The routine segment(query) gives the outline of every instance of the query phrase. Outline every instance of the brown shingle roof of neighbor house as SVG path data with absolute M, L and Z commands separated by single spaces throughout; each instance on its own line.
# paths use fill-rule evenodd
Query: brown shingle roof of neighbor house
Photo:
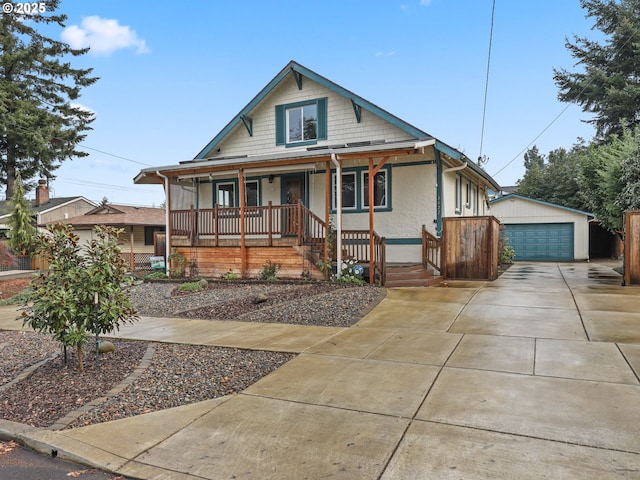
M 97 225 L 107 225 L 120 227 L 136 225 L 151 226 L 165 226 L 165 211 L 163 208 L 149 207 L 140 207 L 125 205 L 105 204 L 99 206 L 83 215 L 51 223 L 64 223 L 69 224 L 75 227 L 91 227 Z

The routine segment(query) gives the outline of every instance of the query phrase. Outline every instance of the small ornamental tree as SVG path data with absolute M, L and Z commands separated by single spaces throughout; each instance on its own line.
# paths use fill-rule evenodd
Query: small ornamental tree
M 135 321 L 137 316 L 128 292 L 123 286 L 127 284 L 127 267 L 118 247 L 118 235 L 123 231 L 113 227 L 97 226 L 94 230 L 95 238 L 83 250 L 79 244 L 79 238 L 69 225 L 60 224 L 50 227 L 47 232 L 36 237 L 36 249 L 49 263 L 49 270 L 40 272 L 32 282 L 28 300 L 31 305 L 22 312 L 23 325 L 28 325 L 36 331 L 50 333 L 66 347 L 76 347 L 79 370 L 83 370 L 83 348 L 91 334 L 97 335 L 111 332 L 118 329 L 121 324 Z M 96 294 L 99 301 L 97 319 L 95 304 Z

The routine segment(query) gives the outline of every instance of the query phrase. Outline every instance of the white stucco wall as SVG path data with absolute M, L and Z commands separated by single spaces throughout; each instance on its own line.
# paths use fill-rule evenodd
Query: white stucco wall
M 589 216 L 581 213 L 563 208 L 515 197 L 501 200 L 490 205 L 490 214 L 495 216 L 504 224 L 552 223 L 574 223 L 574 260 L 587 260 L 589 256 Z

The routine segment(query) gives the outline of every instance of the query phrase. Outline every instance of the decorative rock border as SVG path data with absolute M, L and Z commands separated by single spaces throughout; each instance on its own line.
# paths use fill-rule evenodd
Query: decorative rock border
M 130 375 L 104 395 L 93 400 L 75 410 L 70 412 L 47 429 L 52 430 L 61 430 L 66 428 L 74 422 L 85 413 L 100 405 L 121 392 L 128 387 L 148 369 L 155 353 L 155 347 L 153 343 L 149 343 L 145 352 L 139 364 Z

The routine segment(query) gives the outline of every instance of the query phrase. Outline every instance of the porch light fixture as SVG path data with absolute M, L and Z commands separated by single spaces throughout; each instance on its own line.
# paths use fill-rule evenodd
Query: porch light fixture
M 271 185 L 274 181 L 274 176 L 272 173 L 268 178 L 268 181 Z

